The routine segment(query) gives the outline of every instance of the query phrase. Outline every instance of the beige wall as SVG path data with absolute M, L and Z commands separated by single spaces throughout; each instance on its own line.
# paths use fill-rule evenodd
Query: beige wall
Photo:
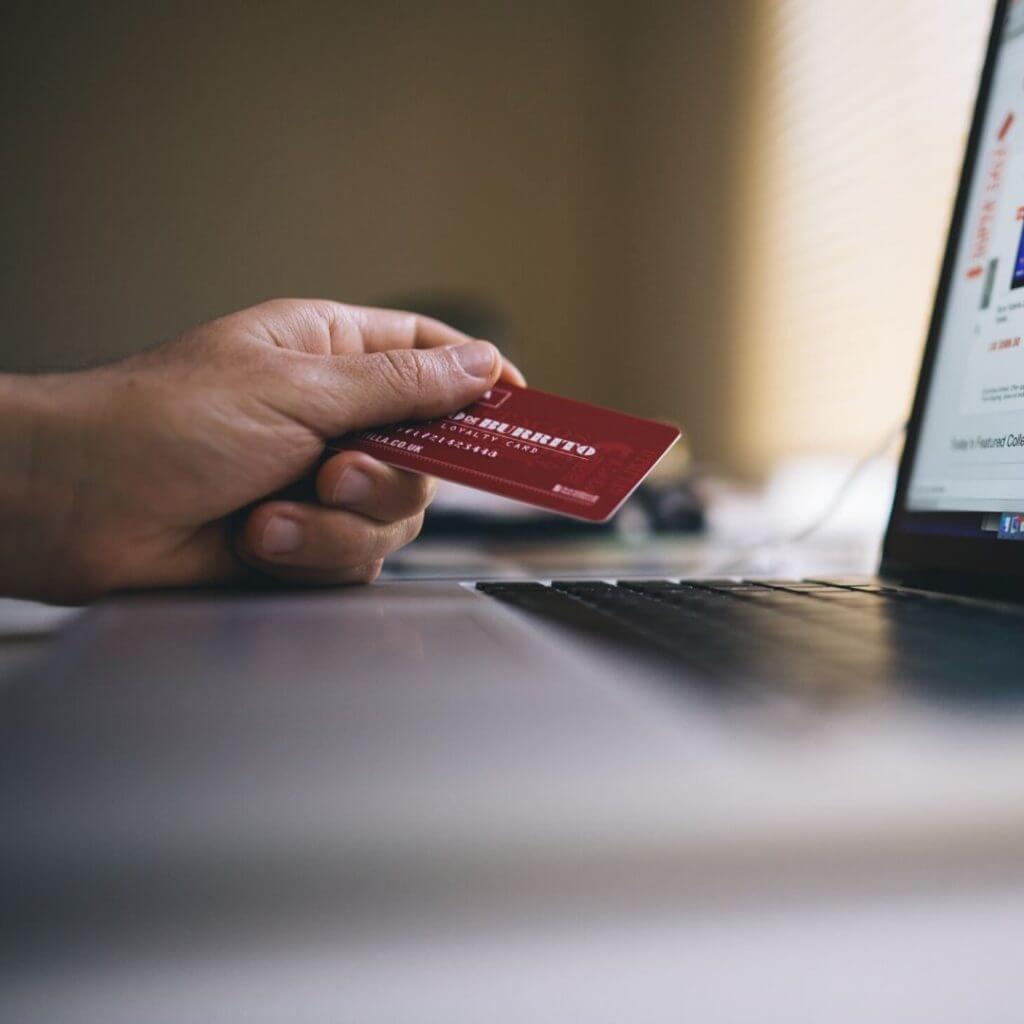
M 488 297 L 509 312 L 525 367 L 538 386 L 684 422 L 702 458 L 730 457 L 722 430 L 730 384 L 728 293 L 732 280 L 733 181 L 747 32 L 741 2 L 351 3 L 24 5 L 7 13 L 0 54 L 3 91 L 2 370 L 31 370 L 78 365 L 138 348 L 216 314 L 276 295 L 318 295 L 368 302 L 425 288 L 456 289 Z

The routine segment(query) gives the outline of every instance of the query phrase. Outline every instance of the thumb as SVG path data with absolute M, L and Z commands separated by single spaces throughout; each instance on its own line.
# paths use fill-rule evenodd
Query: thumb
M 306 393 L 302 418 L 326 438 L 372 426 L 409 420 L 428 419 L 458 410 L 478 399 L 499 377 L 503 363 L 495 346 L 483 341 L 471 341 L 462 344 L 428 349 L 392 349 L 383 351 L 317 359 L 315 394 Z

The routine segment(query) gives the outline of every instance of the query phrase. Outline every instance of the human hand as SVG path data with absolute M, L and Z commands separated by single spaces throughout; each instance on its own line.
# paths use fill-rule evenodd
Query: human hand
M 326 439 L 369 426 L 445 414 L 471 403 L 500 378 L 522 384 L 522 376 L 492 348 L 436 321 L 410 314 L 317 301 L 276 300 L 212 321 L 142 354 L 92 370 L 52 376 L 0 378 L 0 439 L 0 472 L 0 582 L 0 592 L 73 603 L 121 589 L 238 583 L 260 575 L 307 585 L 359 582 L 375 579 L 384 557 L 416 536 L 435 487 L 432 479 L 386 466 L 361 452 L 335 453 L 321 463 Z M 290 500 L 275 494 L 306 478 L 311 501 Z

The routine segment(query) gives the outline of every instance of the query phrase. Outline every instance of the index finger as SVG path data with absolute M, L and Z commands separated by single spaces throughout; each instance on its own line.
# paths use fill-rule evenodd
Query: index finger
M 339 353 L 355 350 L 374 352 L 397 348 L 429 348 L 462 344 L 475 339 L 461 331 L 436 319 L 412 312 L 372 307 L 340 306 L 342 313 L 337 324 L 332 326 L 332 348 Z M 503 366 L 499 379 L 517 386 L 526 386 L 525 377 L 511 361 L 502 356 Z M 358 342 L 350 336 L 353 331 L 358 332 Z M 336 334 L 340 335 L 337 348 L 334 343 Z

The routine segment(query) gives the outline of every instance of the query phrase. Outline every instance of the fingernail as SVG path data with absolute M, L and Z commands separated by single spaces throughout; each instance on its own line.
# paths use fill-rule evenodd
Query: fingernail
M 268 522 L 264 529 L 261 541 L 262 551 L 269 555 L 276 556 L 281 555 L 294 551 L 300 547 L 302 542 L 302 528 L 293 520 L 281 517 L 273 517 Z
M 343 472 L 337 483 L 333 493 L 333 503 L 338 505 L 355 504 L 360 502 L 369 497 L 373 488 L 372 481 L 366 473 L 354 467 L 350 467 Z
M 496 349 L 487 342 L 479 341 L 473 341 L 453 346 L 452 351 L 465 372 L 471 376 L 486 379 L 490 377 L 493 371 L 497 354 Z

